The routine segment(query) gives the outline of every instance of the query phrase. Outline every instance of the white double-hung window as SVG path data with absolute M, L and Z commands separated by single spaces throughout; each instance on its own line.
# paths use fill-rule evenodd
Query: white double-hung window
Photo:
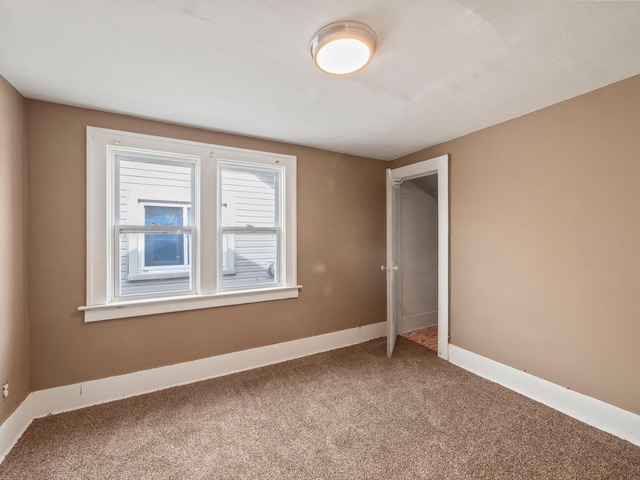
M 296 235 L 295 206 L 296 158 L 291 156 L 87 127 L 87 305 L 80 307 L 85 313 L 85 321 L 91 321 L 297 297 L 299 287 L 296 282 Z

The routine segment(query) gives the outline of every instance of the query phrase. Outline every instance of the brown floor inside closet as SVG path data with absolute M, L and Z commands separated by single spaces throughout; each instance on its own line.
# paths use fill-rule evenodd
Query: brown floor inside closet
M 438 326 L 433 326 L 414 331 L 403 336 L 408 339 L 419 344 L 424 346 L 432 350 L 437 352 L 438 346 L 438 336 L 437 334 L 438 330 Z

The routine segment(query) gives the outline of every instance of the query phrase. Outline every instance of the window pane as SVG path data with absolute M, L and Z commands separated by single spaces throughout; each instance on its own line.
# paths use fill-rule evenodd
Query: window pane
M 185 254 L 184 235 L 164 234 L 165 235 L 149 234 L 145 234 L 144 261 L 144 267 L 172 266 L 185 265 Z
M 220 218 L 223 226 L 239 226 L 270 227 L 279 226 L 278 202 L 279 196 L 279 171 L 267 171 L 244 169 L 233 167 L 223 167 L 220 174 L 221 206 Z
M 189 260 L 189 252 L 191 248 L 191 234 L 143 233 L 127 233 L 120 236 L 119 296 L 140 295 L 145 295 L 166 292 L 180 292 L 192 290 L 192 268 Z M 168 263 L 164 260 L 174 257 L 174 263 Z M 175 261 L 176 256 L 182 259 L 181 264 Z
M 145 234 L 144 259 L 144 267 L 151 267 L 181 265 L 185 265 L 185 250 L 184 235 L 165 234 L 161 235 L 153 234 Z M 181 207 L 157 206 L 145 205 L 145 225 L 160 225 L 181 226 L 184 224 L 185 208 Z
M 121 225 L 144 225 L 148 222 L 164 225 L 174 225 L 178 218 L 184 215 L 190 215 L 190 208 L 186 213 L 181 209 L 191 207 L 193 182 L 193 168 L 188 164 L 137 157 L 129 155 L 116 155 L 118 166 L 117 185 L 119 190 L 116 201 L 117 223 Z M 182 208 L 178 210 L 168 208 L 164 210 L 159 206 L 150 214 L 152 218 L 147 219 L 146 204 L 167 205 L 174 205 Z
M 180 207 L 162 206 L 145 205 L 145 225 L 160 225 L 179 226 L 183 226 L 184 220 L 184 208 Z
M 235 249 L 235 258 L 234 273 L 222 276 L 222 288 L 255 287 L 278 283 L 277 236 L 275 232 L 259 232 L 255 233 L 243 233 L 223 234 L 223 243 L 228 242 L 233 238 Z

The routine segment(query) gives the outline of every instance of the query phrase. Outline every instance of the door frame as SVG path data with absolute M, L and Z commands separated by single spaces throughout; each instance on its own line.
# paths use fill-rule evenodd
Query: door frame
M 387 170 L 388 179 L 389 183 L 396 191 L 403 181 L 435 174 L 438 174 L 438 357 L 448 361 L 449 351 L 449 182 L 448 178 L 449 154 L 441 156 L 402 167 Z M 398 236 L 396 230 L 399 226 L 398 217 L 401 202 L 391 202 L 396 205 L 387 212 L 387 268 L 396 267 L 395 260 L 400 257 L 399 252 L 400 246 L 396 240 Z M 387 282 L 387 301 L 389 306 L 398 304 L 397 300 L 400 296 L 401 282 Z M 397 308 L 387 308 L 387 325 L 397 325 Z M 396 272 L 389 272 L 390 276 Z

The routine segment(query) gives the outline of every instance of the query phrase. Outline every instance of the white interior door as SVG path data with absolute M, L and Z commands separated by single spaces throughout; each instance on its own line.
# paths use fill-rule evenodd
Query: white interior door
M 386 264 L 381 267 L 386 272 L 387 280 L 387 356 L 391 357 L 395 345 L 398 333 L 398 324 L 397 305 L 398 307 L 397 275 L 398 267 L 396 261 L 396 202 L 396 188 L 391 169 L 387 169 L 386 203 L 387 219 L 387 253 Z

